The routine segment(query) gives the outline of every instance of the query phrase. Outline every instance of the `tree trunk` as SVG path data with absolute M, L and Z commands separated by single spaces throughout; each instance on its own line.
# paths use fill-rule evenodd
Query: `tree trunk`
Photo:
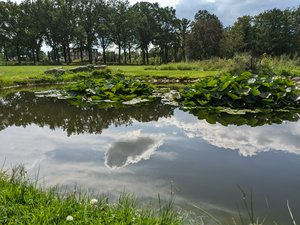
M 130 65 L 132 63 L 131 54 L 131 49 L 130 46 L 128 50 L 129 61 Z
M 35 66 L 36 64 L 35 52 L 35 48 L 32 48 L 32 59 L 34 63 Z
M 106 64 L 106 55 L 105 46 L 102 45 L 103 53 L 103 63 Z
M 93 62 L 92 48 L 91 43 L 88 43 L 88 53 L 89 63 L 92 64 Z
M 40 52 L 39 48 L 37 48 L 35 49 L 36 53 L 36 61 L 39 62 L 40 62 L 40 56 L 39 52 Z
M 185 47 L 183 47 L 182 50 L 183 61 L 186 62 L 186 56 Z
M 64 58 L 64 62 L 67 63 L 67 58 L 66 47 L 67 46 L 63 45 L 63 52 Z
M 51 56 L 49 51 L 48 50 L 47 54 L 49 62 L 51 62 Z
M 83 45 L 81 41 L 80 46 L 80 54 L 81 62 L 83 62 Z
M 142 52 L 142 62 L 143 60 L 142 64 L 145 65 L 146 61 L 145 55 L 145 51 L 143 47 Z
M 124 54 L 124 64 L 127 64 L 127 57 L 126 48 L 125 46 L 123 50 Z
M 21 64 L 20 49 L 18 44 L 16 47 L 17 54 L 18 64 Z
M 6 46 L 4 44 L 4 54 L 6 61 L 9 61 L 7 50 Z
M 121 64 L 121 46 L 119 42 L 118 46 L 119 50 L 118 48 L 118 63 Z
M 70 46 L 71 45 L 67 44 L 67 48 L 68 62 L 71 63 L 72 62 L 70 50 Z
M 148 46 L 146 49 L 146 60 L 148 66 L 149 64 L 149 55 Z

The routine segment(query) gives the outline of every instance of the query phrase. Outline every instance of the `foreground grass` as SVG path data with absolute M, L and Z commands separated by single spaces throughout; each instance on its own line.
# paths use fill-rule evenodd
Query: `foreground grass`
M 172 203 L 163 204 L 159 204 L 159 208 L 155 210 L 151 208 L 142 209 L 138 208 L 134 197 L 122 194 L 116 203 L 110 204 L 107 197 L 103 197 L 98 199 L 90 199 L 87 195 L 75 193 L 69 193 L 63 196 L 59 193 L 58 189 L 42 190 L 37 188 L 36 184 L 29 182 L 26 178 L 26 173 L 22 167 L 18 167 L 13 170 L 9 177 L 6 173 L 0 172 L 0 224 L 107 224 L 140 224 L 159 224 L 172 225 L 183 224 L 183 220 L 176 212 L 172 210 Z

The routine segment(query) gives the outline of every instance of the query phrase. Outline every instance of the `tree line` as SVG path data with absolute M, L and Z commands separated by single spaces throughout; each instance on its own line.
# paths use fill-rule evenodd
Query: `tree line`
M 15 57 L 21 64 L 22 55 L 26 55 L 35 63 L 40 61 L 41 48 L 44 43 L 52 48 L 49 60 L 60 64 L 61 59 L 68 64 L 72 61 L 71 53 L 72 49 L 79 50 L 82 62 L 84 52 L 88 52 L 88 60 L 91 64 L 94 60 L 93 47 L 101 48 L 103 62 L 106 63 L 107 53 L 111 46 L 117 45 L 118 52 L 116 61 L 120 64 L 132 63 L 132 54 L 140 54 L 142 64 L 149 64 L 150 56 L 159 57 L 159 63 L 167 63 L 171 61 L 200 60 L 216 57 L 224 57 L 229 58 L 238 53 L 246 52 L 256 57 L 264 53 L 276 56 L 284 54 L 294 55 L 300 52 L 300 7 L 284 10 L 274 9 L 263 12 L 255 16 L 241 16 L 231 27 L 224 27 L 222 23 L 217 16 L 205 10 L 199 10 L 196 14 L 193 21 L 183 18 L 177 18 L 175 9 L 171 7 L 161 7 L 157 3 L 139 2 L 131 6 L 127 0 L 25 0 L 20 3 L 0 1 L 0 50 L 7 61 Z

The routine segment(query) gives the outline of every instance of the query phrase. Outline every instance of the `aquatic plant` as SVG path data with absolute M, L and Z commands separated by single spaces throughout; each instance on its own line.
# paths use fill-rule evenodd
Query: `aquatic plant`
M 266 109 L 270 110 L 277 109 L 285 109 L 300 108 L 300 91 L 293 81 L 280 76 L 256 75 L 252 74 L 249 72 L 245 72 L 238 76 L 234 76 L 228 73 L 222 76 L 204 78 L 192 86 L 180 90 L 181 97 L 177 99 L 182 106 L 189 107 L 198 107 L 202 108 L 213 107 L 220 109 L 227 107 L 237 109 Z
M 156 88 L 153 85 L 144 83 L 138 80 L 130 78 L 126 78 L 119 75 L 109 79 L 89 79 L 81 81 L 73 85 L 66 87 L 66 96 L 70 99 L 81 101 L 89 101 L 94 102 L 107 100 L 117 102 L 122 102 L 129 101 L 135 98 L 144 99 L 151 99 L 152 92 Z

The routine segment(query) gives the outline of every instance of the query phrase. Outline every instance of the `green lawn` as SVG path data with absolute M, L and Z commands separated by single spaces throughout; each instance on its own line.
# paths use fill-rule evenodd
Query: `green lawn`
M 16 85 L 20 84 L 41 83 L 47 83 L 64 82 L 73 81 L 87 77 L 91 75 L 91 72 L 73 73 L 66 73 L 61 76 L 47 75 L 43 73 L 48 69 L 55 68 L 69 69 L 75 66 L 0 66 L 0 87 Z M 168 68 L 149 66 L 108 66 L 108 69 L 111 70 L 112 74 L 120 73 L 124 74 L 128 76 L 133 76 L 141 78 L 162 78 L 183 79 L 200 78 L 206 76 L 216 75 L 220 73 L 219 71 L 204 71 L 198 68 L 192 68 L 189 70 L 179 70 L 173 67 Z
M 219 71 L 214 71 L 192 70 L 182 70 L 170 69 L 172 70 L 163 69 L 163 70 L 158 67 L 148 66 L 111 66 L 107 67 L 112 71 L 113 74 L 118 73 L 123 73 L 127 75 L 135 76 L 140 77 L 161 77 L 176 78 L 180 79 L 181 78 L 200 78 L 206 76 L 216 75 L 220 73 Z

